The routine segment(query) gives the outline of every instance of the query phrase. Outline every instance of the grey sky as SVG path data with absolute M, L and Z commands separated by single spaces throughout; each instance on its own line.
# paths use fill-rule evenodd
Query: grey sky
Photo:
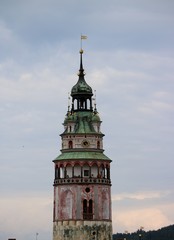
M 59 153 L 61 145 L 59 134 L 63 131 L 62 123 L 67 110 L 68 93 L 76 82 L 79 62 L 80 37 L 81 33 L 88 36 L 87 40 L 83 42 L 85 77 L 90 86 L 97 91 L 97 107 L 103 121 L 102 130 L 105 135 L 104 142 L 105 153 L 113 160 L 112 165 L 113 224 L 114 232 L 129 231 L 136 231 L 141 225 L 147 229 L 156 229 L 174 222 L 173 186 L 174 178 L 173 172 L 174 164 L 173 160 L 174 132 L 174 79 L 174 44 L 174 4 L 173 0 L 133 1 L 120 1 L 116 0 L 106 1 L 61 1 L 51 0 L 11 1 L 7 0 L 0 3 L 0 112 L 1 116 L 0 133 L 0 185 L 1 195 L 0 204 L 1 208 L 0 233 L 0 238 L 7 239 L 15 236 L 18 240 L 35 238 L 35 233 L 39 232 L 38 239 L 51 239 L 52 231 L 52 199 L 54 171 L 52 161 Z

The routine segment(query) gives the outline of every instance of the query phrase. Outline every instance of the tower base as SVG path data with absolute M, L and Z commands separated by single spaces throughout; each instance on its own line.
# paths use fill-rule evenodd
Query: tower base
M 57 221 L 53 223 L 53 240 L 112 240 L 112 222 L 110 221 L 93 221 L 72 220 L 68 221 Z

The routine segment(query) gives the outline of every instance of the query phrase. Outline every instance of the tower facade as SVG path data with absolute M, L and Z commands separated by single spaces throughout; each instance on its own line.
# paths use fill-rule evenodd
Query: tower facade
M 53 226 L 53 240 L 112 240 L 111 200 L 110 159 L 104 154 L 103 143 L 103 139 L 104 135 L 101 131 L 101 120 L 97 111 L 96 106 L 95 99 L 92 98 L 93 94 L 92 88 L 85 82 L 82 58 L 83 51 L 81 49 L 80 54 L 80 61 L 79 78 L 77 82 L 71 89 L 71 108 L 70 105 L 63 124 L 65 129 L 61 135 L 62 145 L 61 154 L 53 161 L 55 166 L 54 193 Z

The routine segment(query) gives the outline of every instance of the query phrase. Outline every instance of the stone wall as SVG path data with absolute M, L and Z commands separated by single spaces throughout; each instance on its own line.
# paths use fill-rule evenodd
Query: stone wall
M 112 222 L 110 221 L 57 221 L 53 223 L 53 240 L 112 240 Z

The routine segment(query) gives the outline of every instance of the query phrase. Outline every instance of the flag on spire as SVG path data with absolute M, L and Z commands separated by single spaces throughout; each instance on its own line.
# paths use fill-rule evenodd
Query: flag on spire
M 81 35 L 81 48 L 82 52 L 80 53 L 83 53 L 82 46 L 82 40 L 86 40 L 87 38 L 87 36 L 85 35 Z
M 82 35 L 81 35 L 81 40 L 84 40 L 85 39 L 86 41 L 87 37 L 88 36 Z

